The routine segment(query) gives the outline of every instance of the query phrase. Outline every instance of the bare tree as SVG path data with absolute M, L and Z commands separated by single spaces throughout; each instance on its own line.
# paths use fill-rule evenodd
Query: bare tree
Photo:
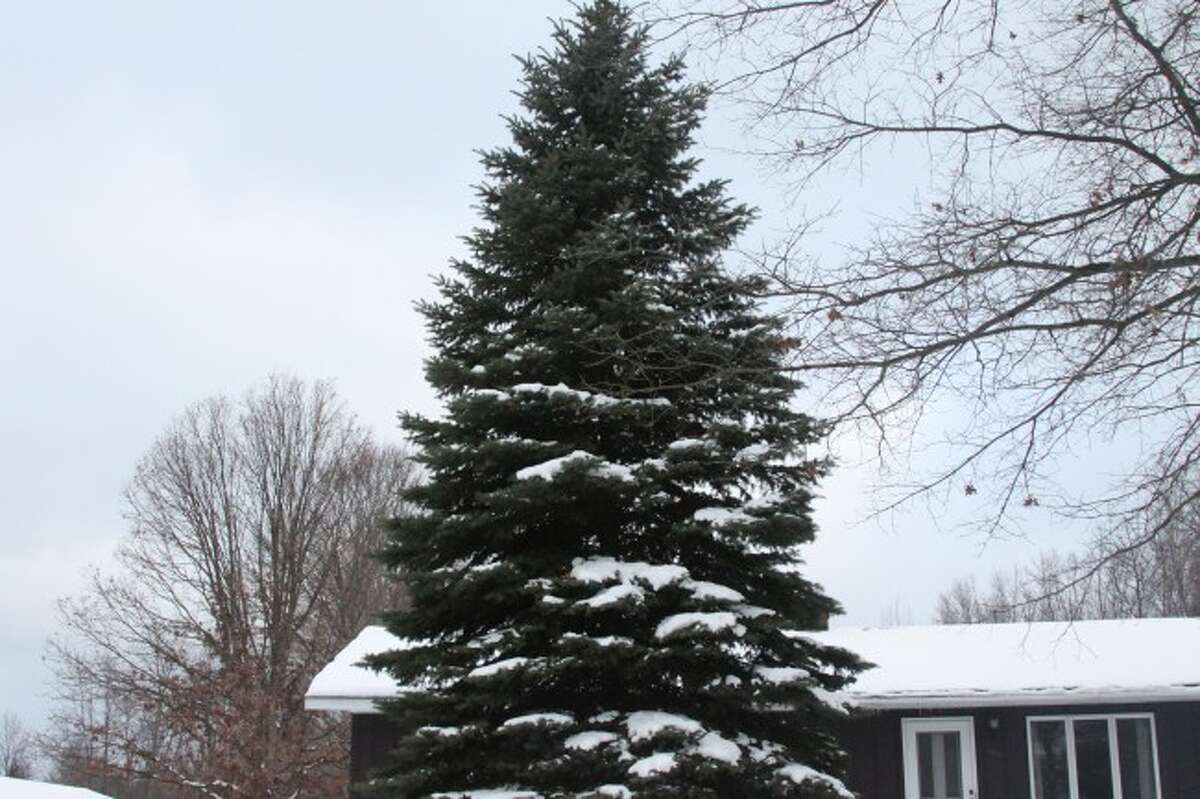
M 60 692 L 54 753 L 60 769 L 174 787 L 173 795 L 213 797 L 319 797 L 345 795 L 345 722 L 303 712 L 303 694 L 313 674 L 381 610 L 398 606 L 398 588 L 371 559 L 384 542 L 380 521 L 403 511 L 402 491 L 415 480 L 415 468 L 403 450 L 378 445 L 342 406 L 330 384 L 275 378 L 237 403 L 221 397 L 199 403 L 178 417 L 139 464 L 124 494 L 130 531 L 117 553 L 115 574 L 95 576 L 85 595 L 61 603 L 66 636 L 50 644 Z
M 879 626 L 886 628 L 909 626 L 915 623 L 914 617 L 911 606 L 901 600 L 901 596 L 896 596 L 889 605 L 884 608 L 879 617 Z
M 1062 556 L 1050 551 L 1028 566 L 994 573 L 988 591 L 980 591 L 973 578 L 958 579 L 938 599 L 935 617 L 938 623 L 966 623 L 1158 617 L 1200 616 L 1200 515 L 1193 507 L 1160 530 L 1148 546 L 1135 543 L 1143 536 L 1141 528 L 1125 533 L 1133 544 L 1112 555 L 1110 538 L 1097 543 L 1105 555 L 1092 552 L 1077 556 Z M 1154 517 L 1147 519 L 1146 526 L 1158 526 Z
M 986 621 L 998 621 L 1002 619 L 990 619 L 984 606 L 984 600 L 980 595 L 974 578 L 961 578 L 954 581 L 948 589 L 939 595 L 935 611 L 935 621 L 940 624 L 980 623 Z
M 34 737 L 15 714 L 5 713 L 0 719 L 0 776 L 22 779 L 28 779 L 32 777 L 34 755 Z
M 728 79 L 721 87 L 749 108 L 763 154 L 785 165 L 807 189 L 832 169 L 859 168 L 868 179 L 896 156 L 924 158 L 932 179 L 931 196 L 903 219 L 882 222 L 873 237 L 850 249 L 844 261 L 818 262 L 804 258 L 802 233 L 759 255 L 758 267 L 771 278 L 796 327 L 796 368 L 828 391 L 835 423 L 877 436 L 885 460 L 900 454 L 914 432 L 945 440 L 951 455 L 883 497 L 881 511 L 939 491 L 973 495 L 979 521 L 990 534 L 1004 530 L 1029 505 L 1050 507 L 1115 535 L 1093 566 L 1127 546 L 1147 543 L 1200 498 L 1200 484 L 1186 480 L 1200 461 L 1200 361 L 1196 347 L 1200 280 L 1200 57 L 1200 5 L 1194 0 L 961 0 L 927 3 L 898 0 L 665 0 L 657 4 L 671 28 L 720 59 Z M 1083 495 L 1065 491 L 1052 475 L 1055 459 L 1120 435 L 1134 439 L 1114 477 L 1096 471 Z M 1163 511 L 1138 541 L 1114 540 L 1156 504 Z M 959 414 L 937 413 L 947 400 Z
M 938 599 L 935 612 L 935 621 L 941 624 L 1007 623 L 1011 622 L 1064 621 L 1097 618 L 1114 618 L 1120 615 L 1103 611 L 1103 581 L 1098 577 L 1085 581 L 1075 581 L 1074 576 L 1082 561 L 1072 557 L 1064 557 L 1052 551 L 1043 554 L 1028 566 L 993 572 L 986 590 L 981 591 L 974 578 L 963 578 L 955 581 Z

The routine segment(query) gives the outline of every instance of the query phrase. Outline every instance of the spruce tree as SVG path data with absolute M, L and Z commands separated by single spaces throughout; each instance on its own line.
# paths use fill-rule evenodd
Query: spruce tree
M 438 301 L 422 306 L 435 348 L 426 373 L 448 408 L 444 418 L 404 417 L 404 425 L 419 444 L 430 480 L 410 495 L 425 513 L 394 523 L 385 561 L 406 576 L 412 608 L 389 616 L 388 628 L 414 645 L 373 660 L 411 690 L 386 708 L 406 733 L 391 765 L 373 784 L 377 795 L 403 797 L 820 797 L 846 795 L 836 779 L 843 757 L 829 728 L 836 712 L 828 698 L 859 668 L 853 655 L 822 647 L 795 631 L 818 628 L 838 605 L 797 573 L 797 547 L 812 540 L 811 487 L 826 465 L 805 455 L 821 427 L 791 406 L 797 384 L 780 369 L 789 345 L 778 324 L 755 308 L 759 282 L 723 272 L 719 259 L 753 215 L 727 197 L 724 181 L 697 181 L 698 159 L 687 155 L 707 97 L 704 89 L 684 83 L 681 59 L 650 64 L 647 34 L 618 3 L 596 0 L 554 31 L 554 48 L 523 61 L 522 113 L 509 121 L 513 144 L 483 154 L 488 180 L 479 190 L 483 224 L 467 237 L 472 259 L 455 263 Z

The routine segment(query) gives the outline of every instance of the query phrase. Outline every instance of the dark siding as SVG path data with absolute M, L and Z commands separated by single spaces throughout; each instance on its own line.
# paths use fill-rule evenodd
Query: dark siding
M 849 756 L 848 785 L 866 799 L 903 799 L 901 719 L 914 717 L 971 716 L 974 720 L 980 799 L 1030 799 L 1026 729 L 1026 716 L 1150 712 L 1155 715 L 1162 794 L 1161 799 L 1200 799 L 1200 702 L 1145 705 L 1096 705 L 1061 707 L 1036 707 L 949 709 L 934 711 L 889 711 L 866 715 L 849 721 L 840 733 Z M 353 715 L 351 745 L 351 780 L 356 783 L 366 780 L 374 770 L 384 765 L 399 736 L 398 729 L 380 714 Z
M 905 718 L 958 717 L 969 716 L 974 719 L 980 799 L 1030 799 L 1026 721 L 1027 716 L 1123 713 L 1154 713 L 1157 737 L 1162 799 L 1200 799 L 1200 702 L 1144 705 L 1094 705 L 1034 707 L 944 709 L 936 711 L 888 711 L 865 715 L 849 722 L 844 735 L 851 763 L 847 784 L 865 799 L 903 799 L 901 720 Z
M 895 721 L 895 735 L 892 730 L 891 719 L 880 717 L 869 719 L 859 719 L 848 722 L 840 733 L 844 748 L 848 754 L 847 783 L 854 786 L 863 796 L 876 796 L 887 795 L 896 789 L 894 782 L 900 778 L 898 767 L 901 757 L 898 716 Z
M 1156 706 L 1155 711 L 1162 786 L 1164 799 L 1193 799 L 1200 796 L 1200 704 L 1180 703 L 1176 704 Z
M 980 796 L 1011 797 L 1015 799 L 1023 795 L 1019 792 L 1009 790 L 1008 786 L 1012 784 L 1014 777 L 1007 754 L 1013 747 L 1012 736 L 1020 731 L 1014 729 L 1017 725 L 1000 716 L 981 716 L 973 714 L 975 720 L 974 729 L 976 742 L 977 766 Z
M 350 776 L 352 784 L 365 781 L 376 770 L 386 763 L 388 755 L 400 737 L 398 728 L 381 714 L 356 714 L 352 716 L 351 737 Z
M 903 796 L 903 760 L 901 730 L 901 717 L 897 715 L 887 718 L 879 726 L 876 736 L 877 751 L 880 753 L 878 762 L 879 772 L 876 782 L 880 796 L 894 795 Z

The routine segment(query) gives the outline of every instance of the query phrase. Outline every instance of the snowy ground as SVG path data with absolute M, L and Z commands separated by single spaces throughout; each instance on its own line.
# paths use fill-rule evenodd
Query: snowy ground
M 0 776 L 0 796 L 4 799 L 107 799 L 109 798 L 90 790 L 28 780 L 19 780 Z

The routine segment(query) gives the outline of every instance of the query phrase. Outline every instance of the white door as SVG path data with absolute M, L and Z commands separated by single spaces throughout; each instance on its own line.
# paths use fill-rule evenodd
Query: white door
M 978 799 L 973 720 L 969 717 L 902 719 L 905 793 L 905 799 Z

